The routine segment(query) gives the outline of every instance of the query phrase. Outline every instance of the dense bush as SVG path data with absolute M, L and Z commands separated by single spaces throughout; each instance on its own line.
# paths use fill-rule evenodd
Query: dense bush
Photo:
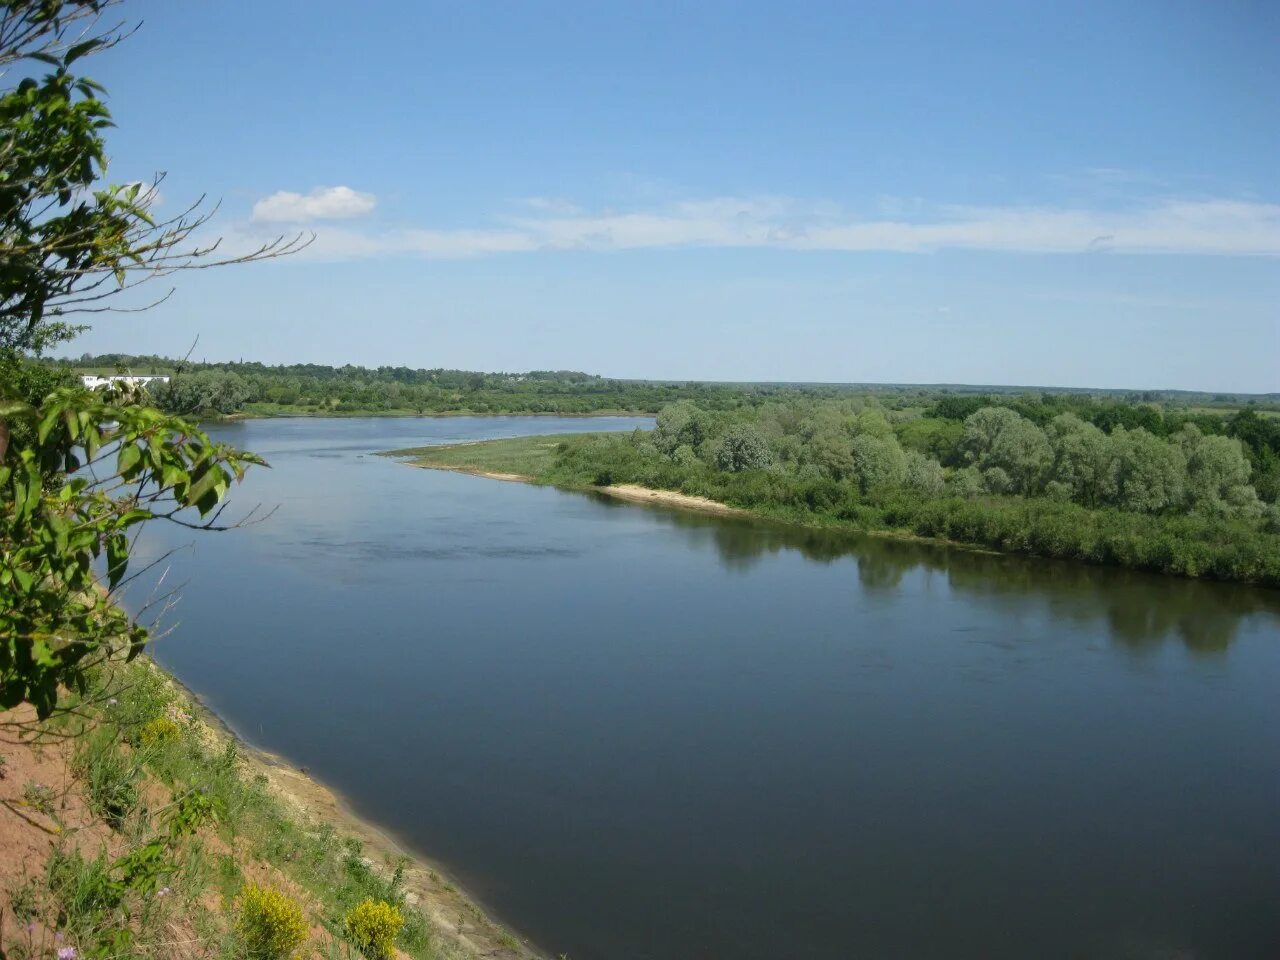
M 404 918 L 398 908 L 386 902 L 366 899 L 354 907 L 346 916 L 346 928 L 352 941 L 364 956 L 372 960 L 384 960 L 394 955 L 396 938 L 404 924 Z
M 210 370 L 175 375 L 166 383 L 155 383 L 151 390 L 155 402 L 161 409 L 183 416 L 203 416 L 231 414 L 241 409 L 252 393 L 250 386 L 245 380 L 236 374 Z
M 737 424 L 729 429 L 721 439 L 717 449 L 715 461 L 718 468 L 730 472 L 761 469 L 770 465 L 772 461 L 772 454 L 766 440 L 755 428 L 748 424 Z M 685 446 L 677 449 L 692 449 Z
M 247 960 L 285 960 L 305 941 L 308 929 L 300 906 L 286 895 L 273 888 L 247 884 L 240 893 L 236 926 L 236 932 Z

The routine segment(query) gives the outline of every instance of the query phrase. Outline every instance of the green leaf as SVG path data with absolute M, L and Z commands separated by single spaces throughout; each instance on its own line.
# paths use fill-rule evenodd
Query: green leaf
M 188 505 L 197 504 L 211 494 L 215 496 L 214 503 L 222 496 L 218 491 L 219 485 L 224 492 L 226 488 L 226 480 L 220 469 L 211 465 L 203 470 L 187 491 L 185 501 Z M 207 512 L 204 508 L 200 508 L 202 513 Z
M 119 518 L 119 524 L 122 529 L 127 528 L 135 524 L 152 518 L 153 514 L 149 510 L 138 508 L 128 510 Z
M 102 46 L 103 41 L 97 38 L 93 38 L 72 46 L 67 52 L 64 58 L 64 64 L 69 65 L 77 60 L 90 53 L 94 50 Z
M 109 536 L 106 541 L 107 555 L 107 571 L 109 587 L 113 590 L 123 577 L 127 569 L 129 560 L 127 539 L 123 533 Z
M 120 448 L 117 460 L 117 473 L 126 480 L 132 479 L 141 461 L 142 451 L 136 444 L 128 443 Z

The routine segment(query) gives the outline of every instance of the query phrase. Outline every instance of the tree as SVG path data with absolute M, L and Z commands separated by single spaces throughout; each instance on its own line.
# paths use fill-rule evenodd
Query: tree
M 1047 433 L 1053 455 L 1051 473 L 1058 492 L 1065 486 L 1068 498 L 1087 506 L 1096 506 L 1100 501 L 1110 463 L 1108 438 L 1099 428 L 1070 413 L 1064 413 L 1054 418 L 1048 426 Z
M 653 440 L 659 451 L 669 456 L 678 447 L 686 445 L 696 450 L 707 437 L 704 412 L 691 402 L 683 400 L 663 407 L 657 417 Z
M 26 76 L 0 96 L 0 308 L 0 350 L 39 351 L 72 337 L 78 329 L 66 317 L 118 310 L 110 301 L 120 292 L 180 271 L 262 259 L 297 250 L 304 238 L 277 238 L 246 254 L 215 259 L 216 242 L 200 243 L 195 236 L 213 214 L 198 201 L 170 219 L 156 221 L 149 211 L 162 177 L 149 184 L 103 184 L 107 166 L 104 131 L 112 125 L 101 85 L 74 72 L 84 58 L 114 46 L 124 38 L 119 29 L 100 29 L 100 15 L 112 0 L 7 0 L 0 9 L 0 68 L 51 68 L 42 77 Z
M 75 387 L 55 390 L 38 408 L 18 401 L 0 402 L 0 416 L 25 423 L 35 442 L 12 446 L 0 467 L 0 679 L 0 710 L 31 701 L 42 719 L 54 711 L 62 687 L 86 693 L 89 669 L 119 655 L 134 657 L 148 640 L 148 632 L 115 604 L 116 592 L 129 582 L 130 554 L 139 528 L 149 520 L 161 519 L 201 529 L 217 528 L 221 502 L 231 482 L 243 478 L 245 468 L 261 459 L 216 443 L 192 425 L 137 403 L 137 396 L 113 391 L 103 398 Z M 48 489 L 48 476 L 66 477 L 55 490 Z M 102 560 L 104 585 L 100 585 L 93 563 Z M 199 520 L 185 519 L 190 510 Z
M 701 463 L 696 453 L 693 448 L 686 444 L 676 448 L 671 454 L 671 458 L 673 462 L 682 467 L 689 468 L 695 467 Z
M 1186 460 L 1180 449 L 1154 436 L 1142 427 L 1131 431 L 1117 426 L 1109 438 L 1109 455 L 1111 460 L 1102 490 L 1104 501 L 1126 510 L 1147 513 L 1158 513 L 1180 504 L 1184 498 L 1186 475 Z
M 957 496 L 968 498 L 973 498 L 984 492 L 983 478 L 981 473 L 975 466 L 967 466 L 954 471 L 948 479 L 948 491 Z
M 987 492 L 995 494 L 1004 494 L 1012 491 L 1014 484 L 1006 471 L 998 466 L 991 466 L 981 471 L 983 489 Z
M 152 391 L 156 404 L 166 411 L 184 416 L 226 415 L 240 410 L 252 391 L 245 380 L 236 374 L 211 370 L 204 370 L 196 372 L 176 375 L 169 382 L 156 385 Z
M 841 431 L 833 429 L 824 429 L 812 434 L 808 441 L 808 456 L 811 463 L 816 466 L 833 479 L 840 480 L 850 476 L 855 468 L 849 438 Z
M 26 360 L 79 330 L 66 317 L 117 310 L 118 294 L 172 273 L 274 257 L 296 250 L 305 240 L 279 238 L 243 256 L 215 258 L 216 242 L 200 244 L 195 236 L 213 214 L 198 202 L 171 219 L 157 222 L 149 211 L 160 177 L 149 185 L 102 183 L 108 165 L 103 132 L 112 126 L 101 86 L 76 72 L 82 59 L 112 47 L 125 37 L 119 28 L 102 30 L 100 15 L 114 0 L 8 0 L 0 5 L 0 72 L 20 79 L 0 92 L 0 374 L 0 600 L 0 709 L 30 701 L 42 718 L 54 711 L 65 687 L 85 693 L 91 668 L 118 655 L 135 656 L 148 639 L 148 631 L 114 603 L 115 592 L 128 581 L 130 556 L 138 531 L 149 521 L 165 520 L 201 529 L 218 528 L 219 506 L 233 481 L 260 458 L 216 444 L 191 424 L 150 408 L 144 395 L 112 390 L 106 396 L 42 381 Z M 103 563 L 100 584 L 94 561 Z
M 1007 475 L 1013 492 L 1033 493 L 1043 481 L 1045 473 L 1052 461 L 1052 451 L 1043 430 L 1014 411 L 1004 407 L 986 407 L 975 412 L 966 419 L 962 445 L 968 461 L 983 470 L 999 468 Z
M 901 448 L 893 437 L 880 437 L 870 433 L 862 433 L 852 439 L 850 449 L 853 462 L 852 475 L 864 493 L 875 488 L 902 484 L 906 469 L 906 459 Z
M 905 466 L 902 484 L 907 488 L 926 497 L 934 497 L 940 495 L 944 488 L 944 470 L 937 461 L 914 450 L 904 450 Z
M 881 411 L 874 409 L 867 409 L 856 415 L 848 425 L 849 431 L 854 435 L 868 434 L 881 439 L 886 439 L 894 436 L 894 432 L 892 427 Z
M 1255 515 L 1261 511 L 1255 509 L 1256 495 L 1248 483 L 1252 471 L 1240 440 L 1226 436 L 1204 435 L 1193 425 L 1187 424 L 1176 438 L 1186 456 L 1187 481 L 1185 489 L 1191 510 L 1228 515 Z
M 719 469 L 730 472 L 738 472 L 768 467 L 772 462 L 772 456 L 768 443 L 756 428 L 748 424 L 740 424 L 732 427 L 722 438 L 716 452 L 716 464 Z

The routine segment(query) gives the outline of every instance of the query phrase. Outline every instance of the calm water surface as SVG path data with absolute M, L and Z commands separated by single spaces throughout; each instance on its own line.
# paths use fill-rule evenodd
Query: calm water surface
M 279 505 L 264 524 L 200 539 L 175 560 L 171 579 L 190 579 L 157 656 L 249 739 L 288 756 L 346 794 L 357 809 L 442 863 L 500 917 L 546 949 L 579 960 L 662 958 L 1243 958 L 1280 956 L 1280 594 L 872 539 L 845 538 L 617 503 L 602 498 L 413 468 L 368 454 L 388 448 L 495 436 L 634 427 L 640 420 L 472 419 L 259 421 L 217 428 L 220 437 L 261 453 L 272 463 L 236 493 L 236 506 Z

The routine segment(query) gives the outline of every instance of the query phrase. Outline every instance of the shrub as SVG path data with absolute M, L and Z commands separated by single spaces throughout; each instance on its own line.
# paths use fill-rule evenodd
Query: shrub
M 852 463 L 852 474 L 864 492 L 878 487 L 899 485 L 903 480 L 906 470 L 906 459 L 894 436 L 879 437 L 871 433 L 863 433 L 855 437 L 850 444 Z
M 772 461 L 772 455 L 767 442 L 757 429 L 748 424 L 740 424 L 727 431 L 716 450 L 715 465 L 721 470 L 732 473 L 761 469 L 770 465 Z
M 950 483 L 951 491 L 957 496 L 968 498 L 976 497 L 983 492 L 983 479 L 979 470 L 975 467 L 969 466 L 957 470 L 950 476 Z
M 988 492 L 998 494 L 1009 492 L 1012 488 L 1013 484 L 1008 474 L 1003 468 L 996 466 L 982 470 L 982 480 L 984 489 Z
M 903 484 L 905 488 L 926 497 L 936 497 L 942 494 L 944 487 L 944 472 L 942 467 L 936 460 L 912 450 L 906 450 L 905 455 L 905 470 Z
M 148 721 L 142 728 L 138 736 L 139 743 L 145 747 L 153 746 L 165 743 L 175 738 L 180 734 L 181 730 L 177 722 L 166 716 L 161 716 Z
M 300 905 L 276 889 L 249 884 L 241 890 L 236 930 L 248 960 L 283 960 L 306 940 L 307 927 Z
M 354 944 L 370 960 L 382 960 L 392 956 L 396 938 L 405 922 L 401 911 L 390 903 L 366 899 L 351 910 L 346 917 L 347 930 Z
M 684 467 L 696 467 L 700 462 L 695 451 L 689 445 L 685 444 L 675 449 L 671 455 L 672 461 L 678 465 Z

